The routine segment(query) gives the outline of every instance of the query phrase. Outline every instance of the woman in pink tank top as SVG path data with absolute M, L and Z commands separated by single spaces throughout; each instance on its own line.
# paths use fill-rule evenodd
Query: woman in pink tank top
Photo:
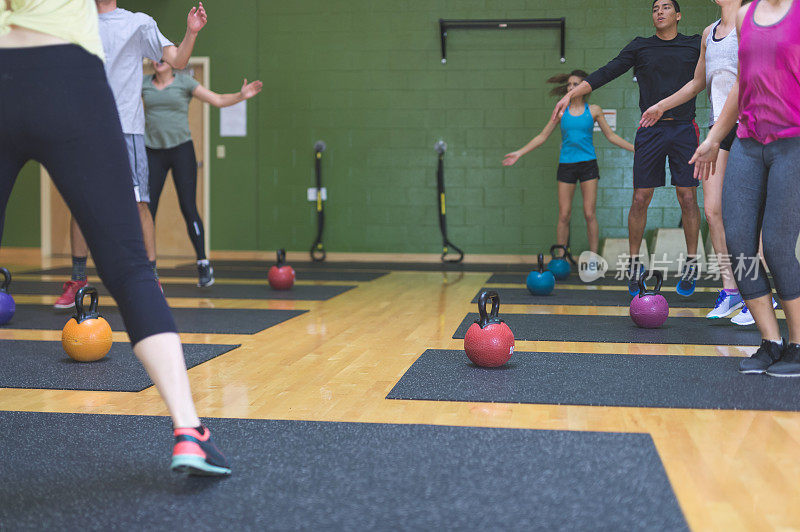
M 800 266 L 795 251 L 800 231 L 800 217 L 796 214 L 800 206 L 800 0 L 757 0 L 737 13 L 737 26 L 740 37 L 739 52 L 739 77 L 716 124 L 691 161 L 695 163 L 695 176 L 706 178 L 713 170 L 723 135 L 739 120 L 736 139 L 732 147 L 724 180 L 722 202 L 725 233 L 737 285 L 762 336 L 762 343 L 754 355 L 740 363 L 740 373 L 800 378 Z M 788 338 L 784 342 L 772 304 L 770 281 L 758 257 L 759 234 L 763 237 L 764 258 L 771 272 L 774 286 L 786 315 Z

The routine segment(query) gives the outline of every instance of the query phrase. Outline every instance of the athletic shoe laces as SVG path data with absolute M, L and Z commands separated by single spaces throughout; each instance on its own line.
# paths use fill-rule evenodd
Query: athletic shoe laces
M 721 290 L 715 303 L 715 308 L 719 307 L 729 296 L 724 290 Z
M 771 346 L 769 345 L 774 343 L 767 340 L 763 340 L 758 350 L 753 354 L 751 358 L 765 361 L 771 363 L 775 360 L 770 353 Z M 780 346 L 777 347 L 780 349 Z

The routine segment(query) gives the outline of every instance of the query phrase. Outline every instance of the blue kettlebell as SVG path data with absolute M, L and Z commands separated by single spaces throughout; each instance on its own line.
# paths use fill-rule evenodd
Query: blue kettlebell
M 552 294 L 555 284 L 555 278 L 552 272 L 545 270 L 543 254 L 538 254 L 538 271 L 534 270 L 530 272 L 527 278 L 526 285 L 532 295 L 544 296 Z
M 556 280 L 564 280 L 568 278 L 571 272 L 571 267 L 567 259 L 569 253 L 565 245 L 554 245 L 550 247 L 551 259 L 548 265 L 548 269 L 552 272 Z M 564 254 L 560 257 L 556 257 L 555 251 L 562 248 Z
M 5 268 L 0 268 L 0 272 L 4 278 L 1 286 L 0 287 L 0 325 L 4 325 L 11 320 L 15 312 L 15 302 L 13 297 L 9 293 L 9 286 L 11 282 L 11 274 L 9 270 Z

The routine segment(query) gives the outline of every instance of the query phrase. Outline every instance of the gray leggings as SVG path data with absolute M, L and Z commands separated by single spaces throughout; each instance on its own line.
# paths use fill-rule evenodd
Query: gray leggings
M 765 145 L 748 138 L 735 140 L 731 150 L 724 179 L 722 198 L 723 223 L 732 266 L 738 287 L 744 299 L 754 299 L 771 293 L 769 281 L 761 262 L 757 260 L 760 234 L 762 234 L 764 258 L 773 276 L 777 293 L 782 300 L 790 300 L 800 297 L 800 264 L 795 254 L 800 225 L 800 138 L 780 139 Z

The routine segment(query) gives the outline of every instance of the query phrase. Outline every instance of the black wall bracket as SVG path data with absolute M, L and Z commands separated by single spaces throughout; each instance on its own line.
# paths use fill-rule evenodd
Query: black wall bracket
M 454 29 L 556 29 L 560 29 L 560 41 L 561 63 L 566 63 L 565 52 L 565 29 L 566 27 L 565 18 L 542 19 L 520 19 L 498 20 L 449 20 L 441 19 L 439 20 L 441 44 L 442 65 L 447 63 L 446 47 L 448 31 Z

